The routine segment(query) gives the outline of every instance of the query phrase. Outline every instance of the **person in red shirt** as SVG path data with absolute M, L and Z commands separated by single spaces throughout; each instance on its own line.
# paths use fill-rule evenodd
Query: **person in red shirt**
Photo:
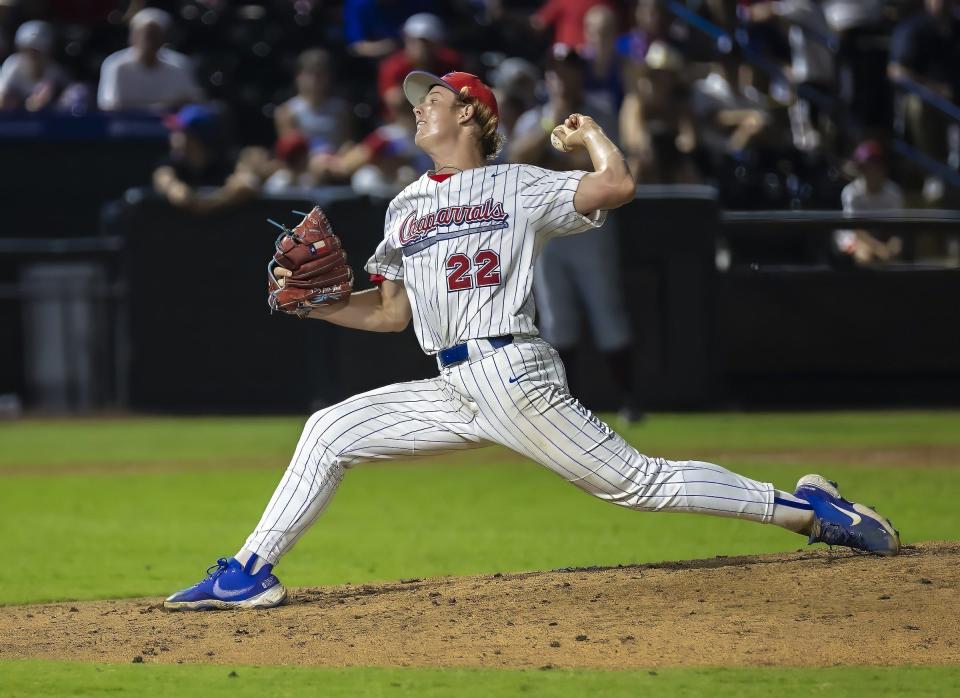
M 378 92 L 384 104 L 392 104 L 402 101 L 402 84 L 406 75 L 415 70 L 423 70 L 441 75 L 458 70 L 462 67 L 463 59 L 459 53 L 442 44 L 445 35 L 443 23 L 437 16 L 427 13 L 418 13 L 407 19 L 403 27 L 403 47 L 380 63 L 378 79 Z
M 531 23 L 536 30 L 541 31 L 549 28 L 553 28 L 553 43 L 565 45 L 578 50 L 582 49 L 585 43 L 584 28 L 584 17 L 590 9 L 597 5 L 605 5 L 618 12 L 617 6 L 610 0 L 547 0 L 531 18 Z

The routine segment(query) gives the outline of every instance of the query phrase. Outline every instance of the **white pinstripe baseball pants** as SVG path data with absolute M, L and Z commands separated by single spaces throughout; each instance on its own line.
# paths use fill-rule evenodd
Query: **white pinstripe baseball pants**
M 593 495 L 618 505 L 642 510 L 696 512 L 770 522 L 773 510 L 774 488 L 704 461 L 669 461 L 642 455 L 568 394 L 564 368 L 556 351 L 540 338 L 519 338 L 513 343 L 495 351 L 485 340 L 470 341 L 471 360 L 441 371 L 437 378 L 390 385 L 364 393 L 313 414 L 306 424 L 292 460 L 254 532 L 248 538 L 244 548 L 275 564 L 316 520 L 334 494 L 347 467 L 364 462 L 440 454 L 497 443 L 528 457 Z

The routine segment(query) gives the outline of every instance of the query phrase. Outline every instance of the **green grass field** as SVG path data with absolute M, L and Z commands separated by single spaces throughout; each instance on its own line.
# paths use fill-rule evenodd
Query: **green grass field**
M 835 667 L 815 670 L 793 669 L 667 669 L 617 672 L 579 671 L 354 668 L 332 669 L 309 667 L 252 667 L 152 665 L 98 665 L 46 662 L 0 663 L 5 696 L 31 698 L 39 696 L 89 696 L 138 694 L 158 697 L 263 695 L 277 697 L 314 695 L 335 698 L 414 696 L 421 698 L 485 698 L 516 695 L 537 698 L 563 698 L 595 695 L 607 698 L 646 696 L 768 698 L 773 691 L 785 696 L 819 696 L 837 698 L 848 696 L 945 696 L 960 693 L 960 670 L 954 667 Z
M 0 424 L 0 520 L 4 532 L 5 564 L 0 567 L 0 604 L 165 594 L 196 581 L 217 556 L 234 553 L 258 518 L 282 472 L 304 421 L 300 418 L 208 419 L 39 420 Z M 593 499 L 542 468 L 500 449 L 483 449 L 454 458 L 360 467 L 350 472 L 328 512 L 277 570 L 286 585 L 300 586 L 653 561 L 792 550 L 805 544 L 801 538 L 774 528 L 730 520 L 630 512 Z M 243 680 L 229 679 L 230 668 L 205 666 L 99 666 L 28 661 L 0 663 L 0 691 L 5 695 L 88 695 L 134 689 L 154 695 L 230 692 L 296 695 L 323 686 L 325 695 L 577 695 L 592 691 L 610 695 L 701 695 L 758 695 L 777 688 L 813 694 L 942 695 L 956 692 L 960 677 L 956 667 L 899 669 L 839 668 L 828 670 L 672 670 L 656 672 L 544 672 L 402 669 L 233 668 Z M 954 498 L 960 487 L 960 462 L 950 461 L 960 448 L 960 412 L 879 412 L 755 415 L 657 415 L 624 435 L 644 453 L 680 458 L 713 450 L 729 452 L 725 466 L 788 489 L 806 472 L 819 472 L 840 482 L 848 496 L 876 505 L 901 528 L 904 541 L 960 538 L 960 516 Z M 907 454 L 931 446 L 942 455 L 929 464 L 863 457 L 866 449 Z M 750 453 L 781 452 L 774 465 Z

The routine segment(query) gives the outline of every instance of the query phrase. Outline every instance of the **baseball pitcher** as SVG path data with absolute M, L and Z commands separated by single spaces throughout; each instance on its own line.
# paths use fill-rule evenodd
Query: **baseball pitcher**
M 835 484 L 817 475 L 804 476 L 792 494 L 707 462 L 666 460 L 642 455 L 569 394 L 564 368 L 556 351 L 538 336 L 531 290 L 535 261 L 546 242 L 556 237 L 587 233 L 603 223 L 607 210 L 624 205 L 634 197 L 634 181 L 621 152 L 588 115 L 572 114 L 553 133 L 554 146 L 561 150 L 586 149 L 594 170 L 559 172 L 522 164 L 488 165 L 500 147 L 497 102 L 490 88 L 474 75 L 456 71 L 440 77 L 419 70 L 408 75 L 403 86 L 416 118 L 416 142 L 436 165 L 389 203 L 382 240 L 365 267 L 379 285 L 354 294 L 342 247 L 319 208 L 313 210 L 294 230 L 281 233 L 269 271 L 270 303 L 276 309 L 363 330 L 396 333 L 412 323 L 423 350 L 437 358 L 437 378 L 389 385 L 351 398 L 313 414 L 306 423 L 290 463 L 256 527 L 234 557 L 220 559 L 201 582 L 166 599 L 167 609 L 268 608 L 284 602 L 286 591 L 272 571 L 320 515 L 336 491 L 348 467 L 363 462 L 441 454 L 500 443 L 536 461 L 588 493 L 620 506 L 655 512 L 693 512 L 775 524 L 822 542 L 891 556 L 900 550 L 899 536 L 887 520 L 868 507 L 842 499 Z

